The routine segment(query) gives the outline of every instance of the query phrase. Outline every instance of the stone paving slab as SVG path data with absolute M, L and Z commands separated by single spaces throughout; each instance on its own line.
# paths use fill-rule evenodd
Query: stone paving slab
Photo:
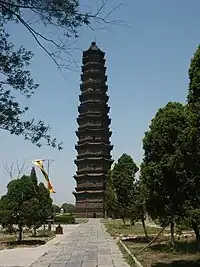
M 63 239 L 56 247 L 54 247 L 32 264 L 30 267 L 127 267 L 129 266 L 124 259 L 116 243 L 113 239 L 105 230 L 99 219 L 90 219 L 87 223 L 82 225 Z

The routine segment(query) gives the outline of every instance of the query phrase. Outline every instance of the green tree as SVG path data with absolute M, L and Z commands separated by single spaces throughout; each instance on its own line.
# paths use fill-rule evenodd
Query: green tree
M 114 188 L 116 193 L 117 201 L 117 205 L 118 213 L 121 219 L 123 219 L 123 220 L 125 224 L 125 218 L 129 217 L 129 209 L 134 199 L 134 187 L 135 175 L 138 170 L 139 170 L 137 166 L 134 162 L 131 156 L 124 153 L 118 160 L 118 161 L 114 166 L 112 172 L 112 179 Z
M 43 183 L 40 183 L 38 186 L 38 197 L 40 205 L 39 206 L 39 215 L 38 226 L 39 226 L 46 223 L 47 219 L 48 219 L 53 216 L 53 210 L 52 199 L 51 199 L 49 190 L 45 187 Z
M 182 154 L 180 150 L 181 139 L 183 130 L 187 127 L 188 123 L 186 108 L 182 104 L 170 102 L 163 108 L 159 109 L 151 123 L 149 131 L 145 133 L 145 136 L 143 140 L 144 158 L 141 167 L 142 182 L 147 191 L 146 200 L 147 209 L 152 218 L 158 218 L 166 223 L 170 221 L 171 227 L 171 241 L 174 245 L 174 221 L 177 216 L 183 216 L 183 207 L 186 200 L 185 187 L 186 178 L 182 171 Z
M 134 185 L 134 198 L 130 207 L 130 213 L 131 213 L 130 217 L 132 221 L 132 222 L 141 220 L 144 232 L 146 238 L 148 238 L 148 234 L 145 222 L 146 216 L 146 205 L 145 190 L 145 186 L 143 185 L 141 177 L 140 178 L 140 179 L 135 182 Z
M 53 203 L 52 208 L 53 213 L 60 213 L 61 209 L 58 205 L 54 204 Z
M 106 212 L 106 216 L 111 217 L 116 217 L 117 207 L 117 198 L 115 190 L 113 183 L 112 176 L 112 171 L 111 169 L 108 173 L 107 179 L 106 182 L 106 187 L 104 199 L 104 208 Z
M 21 178 L 10 182 L 7 187 L 7 194 L 2 197 L 0 201 L 1 221 L 3 227 L 14 224 L 18 225 L 19 235 L 19 242 L 22 238 L 23 227 L 28 224 L 29 226 L 35 211 L 37 212 L 37 206 L 38 202 L 37 201 L 35 188 L 33 183 L 29 176 L 24 176 Z
M 41 225 L 46 223 L 46 221 L 52 214 L 52 200 L 50 196 L 50 194 L 48 190 L 44 185 L 45 184 L 41 183 L 38 186 L 38 181 L 35 169 L 36 168 L 32 167 L 30 177 L 34 185 L 36 193 L 36 197 L 38 202 L 37 210 L 36 208 L 33 218 L 32 216 L 32 220 L 34 228 L 34 236 L 36 236 L 36 231 Z
M 30 175 L 30 177 L 35 187 L 36 188 L 37 188 L 38 182 L 38 181 L 35 169 L 36 168 L 32 167 Z
M 33 56 L 32 51 L 26 51 L 24 47 L 15 48 L 13 43 L 9 42 L 9 34 L 6 30 L 7 23 L 16 23 L 25 27 L 36 43 L 54 62 L 60 68 L 65 67 L 69 69 L 73 67 L 75 61 L 72 54 L 73 49 L 69 44 L 69 40 L 74 42 L 74 38 L 77 38 L 80 27 L 87 25 L 92 28 L 91 22 L 95 21 L 99 23 L 108 23 L 107 19 L 110 12 L 103 17 L 100 17 L 105 6 L 105 0 L 96 12 L 92 13 L 88 11 L 84 13 L 80 9 L 80 2 L 77 0 L 41 0 L 37 1 L 19 0 L 2 0 L 0 3 L 0 71 L 1 75 L 0 84 L 0 129 L 4 130 L 16 135 L 21 135 L 27 140 L 40 147 L 44 143 L 62 150 L 62 142 L 58 142 L 50 133 L 51 131 L 50 127 L 41 120 L 37 121 L 34 119 L 28 120 L 24 120 L 23 115 L 28 111 L 28 107 L 24 107 L 20 105 L 20 101 L 17 97 L 16 91 L 27 98 L 31 97 L 39 86 L 34 80 L 28 67 Z M 34 18 L 34 25 L 32 20 L 29 18 Z M 52 32 L 56 33 L 53 36 Z
M 75 208 L 74 204 L 68 203 L 63 203 L 61 207 L 63 209 L 64 213 L 68 213 L 73 214 L 75 210 Z
M 40 120 L 36 123 L 34 119 L 28 120 L 23 120 L 22 118 L 25 112 L 28 111 L 28 107 L 21 107 L 16 97 L 16 91 L 21 94 L 27 98 L 30 98 L 37 88 L 39 86 L 34 81 L 29 70 L 28 71 L 28 66 L 33 55 L 30 51 L 27 51 L 22 47 L 14 51 L 14 47 L 8 40 L 8 35 L 3 28 L 1 24 L 1 18 L 0 20 L 0 71 L 1 75 L 0 84 L 0 129 L 4 130 L 16 135 L 23 135 L 25 139 L 30 141 L 38 146 L 41 146 L 41 142 L 46 141 L 48 145 L 55 147 L 62 148 L 62 143 L 57 143 L 56 138 L 51 138 L 50 134 L 50 130 L 49 126 L 45 126 L 44 122 Z
M 33 227 L 34 231 L 34 235 L 36 235 L 36 229 L 42 225 L 51 216 L 52 212 L 52 200 L 49 192 L 45 187 L 43 183 L 38 184 L 40 185 L 35 184 L 35 179 L 33 180 L 33 176 L 27 176 L 23 175 L 21 179 L 14 180 L 9 183 L 7 187 L 7 194 L 1 197 L 0 202 L 0 221 L 3 227 L 11 226 L 15 224 L 18 225 L 19 233 L 19 241 L 23 240 L 22 239 L 23 226 Z M 33 170 L 31 173 L 33 174 Z
M 189 70 L 189 88 L 186 107 L 188 115 L 188 127 L 186 127 L 182 135 L 182 139 L 181 150 L 183 157 L 183 164 L 182 175 L 185 175 L 187 178 L 186 182 L 186 187 L 185 191 L 187 200 L 185 206 L 185 214 L 189 219 L 190 225 L 193 229 L 195 233 L 196 237 L 196 244 L 198 249 L 200 249 L 200 214 L 199 210 L 200 204 L 200 45 L 191 61 L 191 64 Z

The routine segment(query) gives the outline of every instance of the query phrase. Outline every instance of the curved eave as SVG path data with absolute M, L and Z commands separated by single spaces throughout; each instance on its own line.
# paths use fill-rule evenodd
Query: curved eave
M 74 190 L 73 194 L 75 195 L 86 194 L 100 194 L 104 193 L 104 190 L 98 190 L 94 191 L 90 190 L 86 190 L 85 191 L 81 191 L 75 192 Z
M 102 115 L 100 114 L 96 114 L 98 115 L 92 115 L 80 117 L 77 118 L 77 122 L 79 126 L 78 130 L 81 130 L 88 127 L 88 125 L 82 125 L 86 120 L 86 122 L 90 121 L 94 121 L 95 123 L 95 119 L 101 119 L 102 117 Z M 100 128 L 101 127 L 109 127 L 111 123 L 111 119 L 109 118 L 104 118 L 104 123 L 105 123 L 104 125 L 106 126 L 96 126 L 94 123 L 94 127 L 92 124 L 90 127 Z
M 74 164 L 75 163 L 87 160 L 91 160 L 92 162 L 92 160 L 97 161 L 102 161 L 100 160 L 107 161 L 113 163 L 114 160 L 112 159 L 110 159 L 102 157 L 85 157 L 83 158 L 74 160 Z
M 81 80 L 84 84 L 84 82 L 89 82 L 93 80 L 93 81 L 97 81 L 97 82 L 101 81 L 102 83 L 106 83 L 107 81 L 107 76 L 104 72 L 97 70 L 95 72 L 93 71 L 89 72 L 91 71 L 89 69 L 88 72 L 83 72 L 85 73 L 81 74 Z
M 106 93 L 108 90 L 108 86 L 107 84 L 103 84 L 100 86 L 97 84 L 92 84 L 92 86 L 89 82 L 88 84 L 80 84 L 80 88 L 81 92 L 85 92 L 89 90 L 89 88 L 94 88 L 94 89 L 98 88 L 98 89 L 100 88 L 102 93 Z
M 97 142 L 99 143 L 91 142 L 84 142 L 84 143 L 76 145 L 75 146 L 76 151 L 78 148 L 82 146 L 88 145 L 91 146 L 89 145 L 93 146 L 98 145 L 96 146 L 101 146 L 101 145 L 109 147 L 111 149 L 113 149 L 113 145 L 107 144 L 103 142 Z
M 82 129 L 75 132 L 77 137 L 79 137 L 81 133 L 83 134 L 84 133 L 88 133 L 86 134 L 92 133 L 93 134 L 95 132 L 101 132 L 102 134 L 102 128 L 95 129 L 91 128 L 84 128 L 86 129 Z M 108 131 L 110 132 L 105 132 L 103 133 L 108 134 L 109 137 L 111 137 L 112 133 L 112 131 Z
M 91 173 L 93 174 L 89 173 L 85 173 L 81 174 L 72 176 L 75 178 L 73 179 L 88 177 L 96 177 L 94 176 L 98 177 L 101 177 L 107 175 L 104 173 Z

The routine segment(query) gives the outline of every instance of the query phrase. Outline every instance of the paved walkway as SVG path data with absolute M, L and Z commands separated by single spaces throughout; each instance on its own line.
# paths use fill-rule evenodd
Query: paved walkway
M 51 249 L 43 256 L 31 265 L 31 267 L 96 267 L 127 267 L 129 266 L 125 261 L 115 241 L 106 233 L 104 228 L 99 219 L 90 219 L 88 223 L 81 225 L 75 229 L 77 230 L 72 232 L 68 235 L 55 246 Z
M 73 225 L 69 225 L 63 226 L 64 230 L 64 235 L 58 236 L 43 246 L 32 248 L 18 248 L 10 250 L 4 250 L 0 251 L 0 267 L 51 267 L 127 267 L 129 266 L 125 261 L 116 243 L 105 230 L 99 219 L 90 219 L 87 224 Z
M 67 239 L 68 235 L 73 233 L 80 225 L 63 225 L 64 233 L 64 235 L 58 235 L 54 238 L 44 245 L 36 247 L 29 248 L 25 247 L 26 248 L 5 249 L 0 251 L 0 267 L 27 267 L 29 266 L 39 258 L 62 241 L 62 240 Z

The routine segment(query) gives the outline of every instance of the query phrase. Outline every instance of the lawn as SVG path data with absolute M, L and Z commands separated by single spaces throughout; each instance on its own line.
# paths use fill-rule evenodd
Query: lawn
M 123 236 L 138 236 L 135 238 L 130 239 L 127 241 L 123 241 L 130 251 L 134 254 L 144 267 L 186 267 L 200 267 L 200 253 L 196 251 L 194 236 L 188 236 L 186 237 L 182 236 L 180 240 L 176 240 L 175 248 L 174 246 L 173 250 L 170 244 L 169 246 L 169 237 L 165 234 L 169 234 L 169 230 L 165 230 L 155 242 L 149 248 L 144 250 L 141 254 L 137 255 L 148 243 L 144 237 L 143 229 L 141 224 L 136 224 L 133 226 L 129 224 L 123 225 L 122 221 L 118 220 L 109 220 L 104 222 L 108 232 L 114 237 Z M 147 227 L 148 232 L 151 240 L 161 229 L 154 227 Z
M 106 220 L 105 219 L 104 224 L 108 232 L 114 237 L 123 236 L 128 237 L 126 236 L 140 235 L 144 235 L 144 231 L 142 225 L 138 223 L 134 224 L 136 225 L 131 225 L 129 221 L 126 222 L 126 225 L 123 224 L 122 220 Z M 148 234 L 153 235 L 157 234 L 160 230 L 160 228 L 155 227 L 151 227 L 147 226 L 147 228 Z M 168 233 L 169 233 L 168 229 L 163 232 Z

